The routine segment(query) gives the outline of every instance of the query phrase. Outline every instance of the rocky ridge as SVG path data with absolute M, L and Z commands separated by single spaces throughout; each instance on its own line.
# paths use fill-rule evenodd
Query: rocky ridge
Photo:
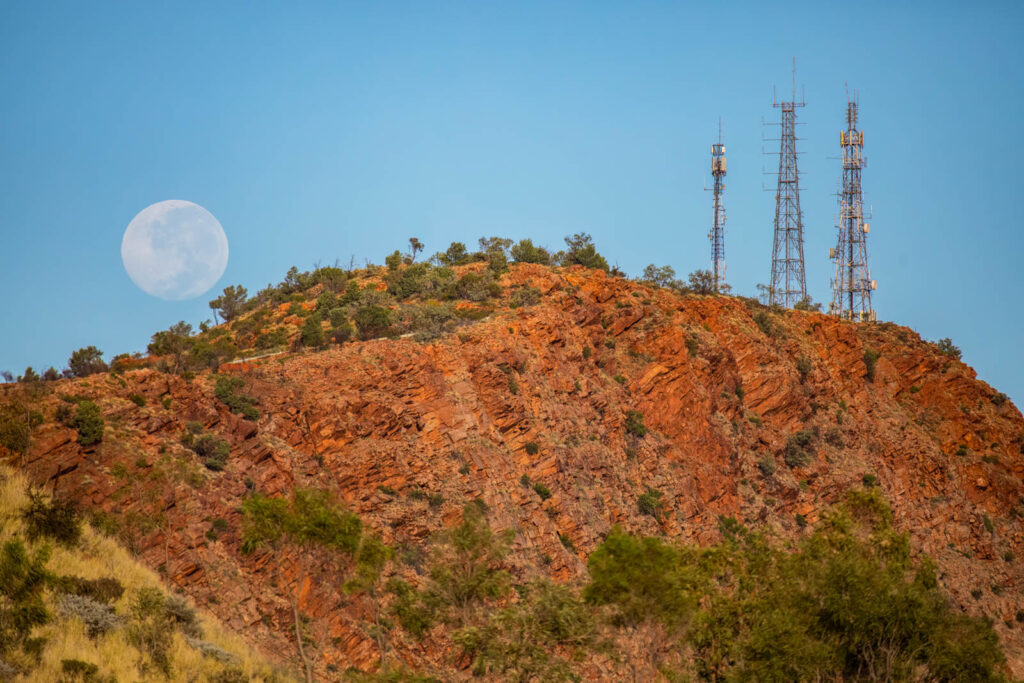
M 259 399 L 259 423 L 235 416 L 213 396 L 213 377 L 203 373 L 191 381 L 147 368 L 60 382 L 57 393 L 84 395 L 100 404 L 108 425 L 102 444 L 82 448 L 71 429 L 49 419 L 35 431 L 23 468 L 33 480 L 118 520 L 122 537 L 146 564 L 267 652 L 297 662 L 292 602 L 304 616 L 316 670 L 325 675 L 352 667 L 372 671 L 384 655 L 425 671 L 450 669 L 453 651 L 442 630 L 420 644 L 396 632 L 385 639 L 374 626 L 384 598 L 374 594 L 347 595 L 340 587 L 348 568 L 314 547 L 240 554 L 240 502 L 252 491 L 285 496 L 297 485 L 330 488 L 392 547 L 416 547 L 459 518 L 463 502 L 483 499 L 493 527 L 517 530 L 509 563 L 516 576 L 574 581 L 586 576 L 586 557 L 615 524 L 637 533 L 713 542 L 721 515 L 794 537 L 846 491 L 874 477 L 915 549 L 933 555 L 941 570 L 940 583 L 962 610 L 993 617 L 1014 674 L 1024 676 L 1024 626 L 1015 617 L 1024 607 L 1020 558 L 1024 552 L 1024 417 L 968 368 L 906 328 L 890 324 L 855 325 L 810 311 L 776 311 L 736 297 L 687 296 L 580 268 L 558 269 L 519 263 L 500 280 L 504 290 L 526 285 L 540 289 L 541 303 L 514 309 L 503 306 L 481 321 L 435 340 L 381 339 L 222 365 L 219 372 L 244 378 L 246 393 Z M 179 439 L 193 420 L 230 443 L 230 458 L 223 473 L 206 473 Z M 640 512 L 637 498 L 647 490 L 659 491 L 664 508 L 659 518 Z M 804 432 L 806 464 L 787 465 L 786 450 L 798 432 Z M 585 663 L 590 676 L 618 677 L 614 663 L 598 659 Z M 864 355 L 869 348 L 880 352 L 873 381 L 868 381 Z M 550 489 L 546 500 L 523 482 L 525 477 Z M 215 519 L 227 520 L 226 532 L 209 533 Z M 410 571 L 392 561 L 384 576 Z M 55 411 L 60 398 L 44 398 L 46 410 Z M 626 425 L 638 415 L 647 433 Z

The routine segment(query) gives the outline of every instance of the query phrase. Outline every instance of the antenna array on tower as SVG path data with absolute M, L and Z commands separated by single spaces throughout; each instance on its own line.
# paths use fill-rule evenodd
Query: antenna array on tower
M 721 129 L 721 123 L 719 123 L 719 131 L 718 142 L 712 145 L 711 151 L 712 155 L 711 173 L 714 179 L 713 192 L 713 224 L 708 236 L 711 242 L 712 258 L 712 274 L 714 291 L 718 292 L 725 283 L 725 218 L 725 212 L 722 200 L 722 192 L 724 188 L 723 178 L 726 174 L 726 166 L 725 147 L 722 142 Z
M 829 313 L 850 321 L 874 321 L 876 316 L 871 303 L 872 292 L 876 287 L 876 281 L 871 279 L 868 261 L 866 240 L 871 227 L 864 212 L 861 178 L 866 159 L 863 155 L 864 133 L 857 128 L 858 102 L 847 99 L 847 129 L 841 132 L 842 165 L 842 186 L 839 196 L 840 209 L 837 229 L 838 235 L 837 246 L 830 250 L 830 258 L 834 261 L 835 271 L 832 281 L 833 299 L 829 306 Z

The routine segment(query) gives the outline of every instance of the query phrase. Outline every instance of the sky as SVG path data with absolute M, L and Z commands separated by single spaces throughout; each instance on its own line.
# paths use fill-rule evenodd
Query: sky
M 873 208 L 869 248 L 878 318 L 908 326 L 927 339 L 952 338 L 981 378 L 1024 405 L 1024 371 L 1021 364 L 1024 232 L 1019 204 L 1024 138 L 1024 3 L 1012 2 L 504 2 L 9 2 L 0 3 L 0 290 L 0 369 L 64 367 L 71 350 L 93 343 L 110 356 L 144 349 L 152 333 L 183 319 L 195 325 L 213 316 L 206 303 L 231 283 L 255 290 L 280 281 L 289 267 L 377 262 L 415 235 L 430 253 L 487 235 L 525 238 L 557 250 L 566 234 L 588 232 L 611 263 L 636 276 L 648 263 L 671 265 L 680 276 L 710 265 L 710 146 L 722 121 L 729 165 L 725 191 L 727 279 L 737 293 L 750 295 L 769 278 L 774 207 L 773 158 L 779 113 L 771 98 L 790 94 L 794 57 L 798 89 L 808 105 L 798 111 L 808 293 L 818 302 L 831 300 L 829 246 L 834 246 L 840 147 L 847 91 L 859 97 L 868 164 L 863 175 L 865 201 Z M 150 204 L 169 199 L 195 201 L 218 218 L 230 242 L 230 259 L 221 280 L 205 296 L 166 302 L 137 289 L 121 264 L 121 237 L 132 218 Z

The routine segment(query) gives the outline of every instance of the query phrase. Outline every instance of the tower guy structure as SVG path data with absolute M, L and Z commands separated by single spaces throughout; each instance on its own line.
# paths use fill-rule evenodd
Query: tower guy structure
M 799 179 L 796 128 L 796 108 L 805 106 L 805 101 L 796 101 L 795 84 L 795 60 L 794 63 L 792 101 L 773 102 L 773 106 L 781 109 L 779 164 L 777 178 L 776 202 L 771 276 L 768 294 L 769 304 L 791 307 L 807 297 L 803 245 L 803 228 L 799 194 Z
M 711 267 L 714 291 L 718 292 L 725 283 L 725 212 L 722 200 L 722 193 L 724 189 L 724 184 L 723 180 L 726 174 L 726 165 L 725 148 L 721 136 L 721 124 L 719 124 L 719 131 L 718 142 L 712 145 L 711 152 L 712 156 L 711 170 L 714 181 L 713 188 L 713 224 L 708 236 L 711 243 Z
M 871 301 L 872 292 L 877 285 L 870 275 L 866 240 L 871 226 L 865 219 L 861 179 L 866 160 L 863 155 L 864 133 L 857 128 L 858 103 L 847 98 L 846 131 L 841 131 L 842 165 L 842 184 L 839 196 L 840 208 L 837 229 L 838 235 L 837 246 L 830 250 L 830 257 L 834 263 L 835 269 L 832 281 L 833 298 L 829 306 L 829 313 L 844 319 L 859 322 L 877 320 Z

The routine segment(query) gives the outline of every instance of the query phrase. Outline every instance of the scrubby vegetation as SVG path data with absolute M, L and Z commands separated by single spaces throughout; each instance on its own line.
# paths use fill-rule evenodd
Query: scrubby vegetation
M 200 616 L 182 597 L 166 593 L 155 575 L 134 562 L 126 551 L 82 522 L 73 504 L 28 491 L 24 478 L 5 467 L 0 467 L 0 680 L 109 682 L 138 680 L 209 681 L 291 680 L 287 674 L 274 671 L 237 638 L 228 635 L 216 624 Z M 212 649 L 225 654 L 224 658 L 211 657 Z

